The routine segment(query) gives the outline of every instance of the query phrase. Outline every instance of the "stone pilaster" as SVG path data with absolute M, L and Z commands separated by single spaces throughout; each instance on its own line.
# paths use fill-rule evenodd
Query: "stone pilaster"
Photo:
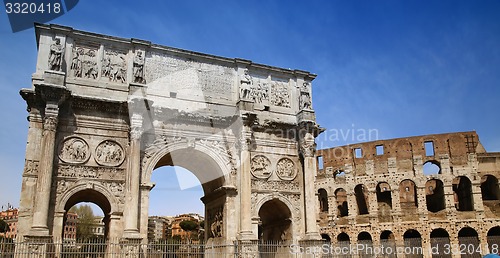
M 251 196 L 252 187 L 251 186 L 251 156 L 250 152 L 252 141 L 252 133 L 251 126 L 255 117 L 251 115 L 245 115 L 243 118 L 243 125 L 239 141 L 240 141 L 240 178 L 240 229 L 239 236 L 241 240 L 250 240 L 255 239 L 252 229 L 251 208 L 252 203 Z
M 130 120 L 130 142 L 128 162 L 127 167 L 126 190 L 126 204 L 125 223 L 124 234 L 125 238 L 139 238 L 138 220 L 139 216 L 139 199 L 140 191 L 139 193 L 140 177 L 140 154 L 142 130 L 142 114 L 132 114 Z
M 304 210 L 305 224 L 305 239 L 313 240 L 316 239 L 320 239 L 318 227 L 316 222 L 317 210 L 315 196 L 315 187 L 314 185 L 317 168 L 317 164 L 315 156 L 316 149 L 315 136 L 314 134 L 315 126 L 311 127 L 311 123 L 305 123 L 302 127 L 299 142 L 304 164 L 304 194 L 305 206 Z
M 29 235 L 34 236 L 49 236 L 48 221 L 50 198 L 54 165 L 55 145 L 56 134 L 58 123 L 59 105 L 63 103 L 69 94 L 69 92 L 64 86 L 49 84 L 35 85 L 36 93 L 45 101 L 45 108 L 43 116 L 43 127 L 41 145 L 41 153 L 37 183 L 37 193 L 34 208 L 32 225 Z M 65 74 L 55 74 L 63 77 Z

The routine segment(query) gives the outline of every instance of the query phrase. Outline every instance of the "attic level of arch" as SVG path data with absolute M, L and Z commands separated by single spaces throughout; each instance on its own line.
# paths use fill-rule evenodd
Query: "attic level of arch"
M 487 153 L 480 142 L 476 132 L 463 132 L 459 133 L 455 133 L 421 136 L 369 142 L 336 147 L 330 149 L 318 150 L 318 167 L 320 176 L 333 176 L 342 175 L 345 173 L 351 173 L 356 176 L 380 174 L 392 174 L 400 172 L 412 172 L 416 175 L 422 173 L 428 175 L 433 174 L 458 173 L 462 169 L 469 166 L 474 160 L 474 154 Z

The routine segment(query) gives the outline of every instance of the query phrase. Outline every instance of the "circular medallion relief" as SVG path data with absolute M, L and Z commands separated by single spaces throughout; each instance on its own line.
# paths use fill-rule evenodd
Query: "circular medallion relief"
M 59 157 L 61 161 L 68 163 L 78 164 L 86 162 L 90 156 L 89 147 L 87 143 L 83 139 L 76 137 L 69 137 L 63 141 L 60 147 Z
M 270 164 L 271 164 L 270 160 L 266 157 L 261 155 L 257 155 L 252 158 L 251 163 L 251 172 L 254 177 L 262 179 L 268 179 L 271 174 Z
M 277 163 L 276 168 L 276 172 L 279 178 L 283 180 L 293 180 L 296 176 L 297 173 L 294 162 L 291 159 L 287 158 L 281 158 Z
M 125 158 L 125 154 L 123 149 L 117 142 L 109 140 L 105 140 L 99 144 L 96 148 L 95 153 L 95 161 L 99 164 L 105 166 L 118 166 L 123 162 Z

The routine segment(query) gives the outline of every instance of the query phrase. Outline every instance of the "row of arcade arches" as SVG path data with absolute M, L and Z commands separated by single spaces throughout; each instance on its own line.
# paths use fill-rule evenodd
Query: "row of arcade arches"
M 427 181 L 425 185 L 425 204 L 419 204 L 416 184 L 411 179 L 406 179 L 400 182 L 399 187 L 399 203 L 402 210 L 410 211 L 416 210 L 419 205 L 426 205 L 428 212 L 438 212 L 446 209 L 445 192 L 445 187 L 443 183 L 440 179 L 432 178 Z M 472 183 L 468 177 L 464 176 L 459 176 L 452 180 L 452 188 L 454 196 L 455 208 L 459 211 L 474 211 L 474 200 L 472 194 Z M 482 201 L 500 201 L 500 191 L 497 178 L 492 175 L 484 175 L 481 180 Z M 390 185 L 386 182 L 379 182 L 376 187 L 376 198 L 379 212 L 390 211 L 394 205 L 394 201 L 392 197 Z M 362 215 L 369 214 L 370 203 L 367 187 L 362 184 L 358 184 L 354 189 L 354 194 L 356 202 L 357 215 Z M 337 188 L 334 193 L 337 209 L 337 217 L 344 217 L 350 214 L 348 202 L 348 192 L 343 188 Z M 319 188 L 318 195 L 321 212 L 328 212 L 330 208 L 328 200 L 328 192 L 323 188 Z
M 487 243 L 481 243 L 477 231 L 467 226 L 460 229 L 457 234 L 458 240 L 458 244 L 466 247 L 473 246 L 489 246 L 490 252 L 498 250 L 500 243 L 500 226 L 496 226 L 489 229 L 487 233 Z M 374 236 L 368 232 L 362 231 L 355 236 L 351 236 L 344 232 L 332 237 L 327 234 L 322 234 L 323 239 L 331 242 L 337 246 L 349 246 L 354 243 L 369 246 L 373 246 Z M 433 250 L 440 250 L 443 252 L 433 253 L 433 257 L 451 257 L 451 255 L 444 252 L 446 246 L 450 246 L 450 235 L 444 228 L 435 228 L 430 233 L 430 246 L 436 248 Z M 422 249 L 423 237 L 421 233 L 414 229 L 408 229 L 402 236 L 402 242 L 405 248 L 411 248 L 407 250 L 415 250 Z M 385 230 L 380 233 L 378 240 L 381 246 L 392 248 L 396 251 L 397 241 L 395 234 L 389 230 Z M 487 251 L 476 249 L 474 250 L 465 251 L 467 257 L 480 257 L 480 251 L 484 253 Z M 423 257 L 423 254 L 413 253 L 411 257 Z M 386 257 L 397 257 L 388 254 Z

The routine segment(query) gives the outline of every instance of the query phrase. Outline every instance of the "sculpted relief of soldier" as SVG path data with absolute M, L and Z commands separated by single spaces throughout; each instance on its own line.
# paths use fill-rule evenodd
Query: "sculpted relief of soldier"
M 85 49 L 80 47 L 73 50 L 73 55 L 72 62 L 70 68 L 73 72 L 73 76 L 83 78 L 97 79 L 98 75 L 98 66 L 96 58 L 96 51 L 91 49 Z
M 63 47 L 60 42 L 60 38 L 56 38 L 54 43 L 50 45 L 49 61 L 48 59 L 49 66 L 49 70 L 60 71 L 62 70 L 62 65 L 61 67 L 62 59 Z
M 142 51 L 137 51 L 137 52 L 134 58 L 133 65 L 133 70 L 134 82 L 139 83 L 145 83 L 144 74 L 144 66 L 145 62 Z
M 240 99 L 252 100 L 258 103 L 263 103 L 263 101 L 269 99 L 269 87 L 267 83 L 259 81 L 254 81 L 250 75 L 248 69 L 245 69 L 244 74 L 241 78 L 240 83 L 241 81 L 240 88 Z
M 310 83 L 308 82 L 304 82 L 302 87 L 300 91 L 300 97 L 299 102 L 300 110 L 305 109 L 312 109 L 312 105 L 310 93 Z
M 256 155 L 251 161 L 251 172 L 255 177 L 264 179 L 269 177 L 271 173 L 270 167 L 271 163 L 269 159 L 264 156 L 260 155 Z

